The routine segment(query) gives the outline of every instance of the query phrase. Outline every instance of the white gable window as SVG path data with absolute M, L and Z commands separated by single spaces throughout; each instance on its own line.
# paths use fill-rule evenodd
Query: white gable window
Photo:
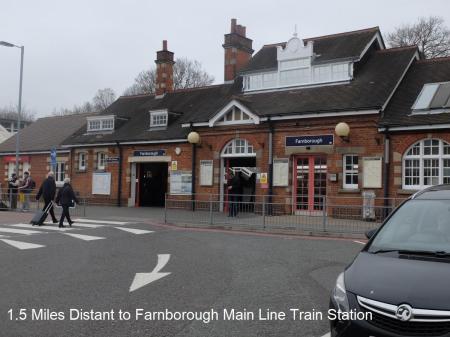
M 159 110 L 157 111 L 151 111 L 150 114 L 150 128 L 161 127 L 166 127 L 168 123 L 168 114 L 167 110 Z
M 221 125 L 244 124 L 260 124 L 260 118 L 249 110 L 244 104 L 236 100 L 232 100 L 223 108 L 214 115 L 209 121 L 209 126 L 212 127 L 216 125 Z
M 114 130 L 115 119 L 114 116 L 104 116 L 96 117 L 98 116 L 94 117 L 88 117 L 87 120 L 87 131 L 90 132 L 109 131 Z
M 223 117 L 219 122 L 232 124 L 234 122 L 238 122 L 247 121 L 250 119 L 248 115 L 240 109 L 234 106 L 223 116 Z
M 413 113 L 450 112 L 450 82 L 444 82 L 440 83 L 429 83 L 424 85 L 420 93 L 412 107 Z
M 416 143 L 407 150 L 403 160 L 403 188 L 418 190 L 430 186 L 440 184 L 450 184 L 450 144 L 444 141 L 437 139 L 426 139 Z

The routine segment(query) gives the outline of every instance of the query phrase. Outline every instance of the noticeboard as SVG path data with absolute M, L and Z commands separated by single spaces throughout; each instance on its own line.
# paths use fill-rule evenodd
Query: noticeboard
M 111 191 L 111 173 L 109 172 L 95 172 L 93 173 L 92 182 L 92 194 L 103 195 L 110 195 Z
M 188 195 L 192 193 L 192 172 L 190 171 L 172 171 L 170 175 L 170 194 L 175 195 Z

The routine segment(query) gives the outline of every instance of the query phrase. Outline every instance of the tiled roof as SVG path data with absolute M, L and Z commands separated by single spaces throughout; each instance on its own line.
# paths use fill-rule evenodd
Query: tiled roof
M 312 38 L 304 39 L 304 43 L 310 41 L 314 41 L 313 49 L 316 56 L 314 60 L 317 63 L 328 62 L 332 60 L 349 59 L 357 59 L 370 42 L 379 31 L 378 26 L 373 28 L 330 35 Z M 277 69 L 277 46 L 285 47 L 286 42 L 279 43 L 263 46 L 252 58 L 247 65 L 242 71 L 242 73 L 273 69 Z
M 450 124 L 450 113 L 435 114 L 419 115 L 411 115 L 412 111 L 412 107 L 420 92 L 424 84 L 429 83 L 450 81 L 450 57 L 439 58 L 416 61 L 408 72 L 398 89 L 392 98 L 390 104 L 387 106 L 379 125 L 392 127 L 399 126 L 431 125 L 434 124 Z
M 48 151 L 52 149 L 52 148 L 61 149 L 61 143 L 70 135 L 81 127 L 86 121 L 87 114 L 82 114 L 78 115 L 57 116 L 41 118 L 20 131 L 20 152 L 29 152 Z M 16 136 L 13 136 L 0 145 L 0 153 L 8 153 L 15 152 Z

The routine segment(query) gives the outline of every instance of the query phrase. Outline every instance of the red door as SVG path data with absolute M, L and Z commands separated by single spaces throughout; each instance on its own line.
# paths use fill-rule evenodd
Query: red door
M 295 186 L 294 193 L 295 209 L 298 211 L 303 211 L 307 212 L 320 211 L 324 210 L 324 199 L 326 196 L 326 188 L 327 168 L 326 157 L 314 156 L 309 156 L 305 157 L 297 157 L 294 161 L 294 182 Z

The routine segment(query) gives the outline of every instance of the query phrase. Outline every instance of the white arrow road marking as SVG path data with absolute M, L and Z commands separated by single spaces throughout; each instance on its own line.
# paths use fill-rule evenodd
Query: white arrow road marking
M 101 220 L 87 219 L 82 218 L 78 219 L 74 219 L 75 222 L 95 223 L 104 224 L 120 225 L 124 225 L 129 224 L 129 222 L 113 221 Z
M 2 241 L 14 247 L 22 250 L 39 248 L 44 247 L 46 247 L 43 245 L 36 244 L 24 242 L 12 240 L 2 239 L 0 239 Z
M 366 243 L 361 241 L 354 240 L 353 242 L 363 245 L 366 245 Z
M 9 236 L 1 235 L 0 236 L 1 237 L 7 237 Z
M 96 228 L 103 227 L 106 225 L 100 224 L 84 223 L 79 223 L 77 222 L 73 224 L 72 227 L 92 228 Z
M 65 228 L 60 228 L 56 226 L 34 226 L 35 229 L 40 230 L 44 230 L 60 231 L 64 232 L 67 231 L 72 230 L 75 228 L 63 227 Z M 33 225 L 25 224 L 17 224 L 15 225 L 11 225 L 15 227 L 28 228 Z M 42 233 L 42 231 L 36 231 L 36 233 Z
M 13 228 L 0 228 L 0 232 L 10 233 L 19 234 L 26 234 L 24 235 L 36 234 L 43 233 L 38 231 L 32 230 L 15 229 Z
M 79 234 L 69 233 L 64 233 L 62 234 L 66 235 L 79 239 L 86 241 L 91 241 L 96 240 L 105 239 L 104 237 L 92 236 Z
M 144 230 L 131 228 L 118 227 L 114 227 L 114 228 L 128 232 L 138 235 L 144 234 L 153 233 L 153 231 Z
M 135 277 L 130 287 L 129 292 L 132 292 L 142 287 L 166 276 L 172 273 L 170 272 L 165 272 L 161 273 L 159 272 L 168 262 L 170 258 L 170 254 L 158 254 L 158 261 L 156 266 L 152 272 L 148 273 L 136 273 Z
M 331 335 L 332 334 L 328 333 L 322 336 L 323 337 L 331 337 Z

